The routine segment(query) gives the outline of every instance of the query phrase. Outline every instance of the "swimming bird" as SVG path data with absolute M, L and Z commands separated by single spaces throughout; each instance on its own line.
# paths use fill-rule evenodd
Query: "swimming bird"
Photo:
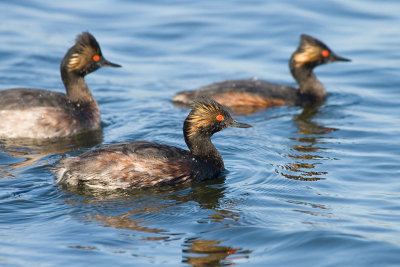
M 190 151 L 173 146 L 145 141 L 137 141 L 129 143 L 121 143 L 103 146 L 83 153 L 77 156 L 64 159 L 55 170 L 57 174 L 57 185 L 86 186 L 90 188 L 111 189 L 128 189 L 178 184 L 191 181 L 199 181 L 216 178 L 224 169 L 224 163 L 222 157 L 211 141 L 211 136 L 215 133 L 229 127 L 249 128 L 251 125 L 239 122 L 233 119 L 227 109 L 215 101 L 209 98 L 202 98 L 195 100 L 193 108 L 185 120 L 183 126 L 184 139 Z
M 179 92 L 171 99 L 174 103 L 182 105 L 189 105 L 196 98 L 200 96 L 208 96 L 213 98 L 224 106 L 227 106 L 234 110 L 250 113 L 256 110 L 276 106 L 287 105 L 292 106 L 296 105 L 301 106 L 320 104 L 325 100 L 327 94 L 323 85 L 318 80 L 312 70 L 317 66 L 337 61 L 351 61 L 337 55 L 327 46 L 322 42 L 308 35 L 303 34 L 300 39 L 300 43 L 296 51 L 292 55 L 289 63 L 290 71 L 297 82 L 300 88 L 253 79 L 243 80 L 231 80 L 214 83 L 210 85 L 202 87 L 194 91 L 185 91 Z
M 77 134 L 83 132 L 93 130 L 100 129 L 101 125 L 100 116 L 100 110 L 85 81 L 84 76 L 104 66 L 115 67 L 121 67 L 120 65 L 107 61 L 103 56 L 99 45 L 94 36 L 87 32 L 84 32 L 77 36 L 75 44 L 68 50 L 61 63 L 60 69 L 63 82 L 66 90 L 66 94 L 41 89 L 21 88 L 8 89 L 0 91 L 0 138 L 48 138 L 63 137 Z

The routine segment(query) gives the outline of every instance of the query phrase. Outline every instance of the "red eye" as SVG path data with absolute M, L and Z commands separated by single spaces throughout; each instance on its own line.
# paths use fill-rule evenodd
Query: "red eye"
M 328 50 L 323 50 L 322 53 L 323 58 L 324 57 L 328 57 L 330 53 Z
M 99 55 L 95 55 L 94 57 L 93 55 L 93 60 L 97 62 L 97 60 L 98 62 L 100 58 Z
M 219 115 L 215 118 L 219 121 L 225 120 L 223 119 L 225 118 L 221 115 Z

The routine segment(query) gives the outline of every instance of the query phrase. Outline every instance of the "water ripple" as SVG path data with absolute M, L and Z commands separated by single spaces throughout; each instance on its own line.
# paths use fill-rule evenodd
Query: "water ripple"
M 124 66 L 119 69 L 102 69 L 86 77 L 89 87 L 98 101 L 102 112 L 103 131 L 90 136 L 44 143 L 2 140 L 0 144 L 0 262 L 12 265 L 103 265 L 134 266 L 319 265 L 397 265 L 400 260 L 399 160 L 399 58 L 399 21 L 399 3 L 393 0 L 375 1 L 260 1 L 150 1 L 102 0 L 94 3 L 71 0 L 67 2 L 35 1 L 1 2 L 2 18 L 6 23 L 0 24 L 0 81 L 2 89 L 23 86 L 64 92 L 59 72 L 60 61 L 78 33 L 88 30 L 96 36 L 106 58 Z M 300 33 L 307 33 L 320 39 L 339 55 L 353 59 L 349 64 L 336 63 L 316 68 L 315 72 L 328 91 L 328 100 L 320 108 L 278 107 L 237 118 L 254 126 L 250 129 L 227 129 L 211 138 L 223 157 L 227 171 L 218 180 L 179 186 L 128 192 L 78 191 L 55 187 L 52 168 L 61 158 L 79 153 L 97 145 L 145 139 L 186 148 L 181 127 L 189 110 L 175 107 L 169 100 L 178 91 L 192 89 L 218 81 L 251 77 L 291 85 L 295 84 L 288 68 L 288 59 L 298 44 Z

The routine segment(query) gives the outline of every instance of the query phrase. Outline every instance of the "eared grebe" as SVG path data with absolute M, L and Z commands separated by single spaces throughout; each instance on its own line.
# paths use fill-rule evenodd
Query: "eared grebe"
M 144 141 L 115 144 L 101 147 L 84 153 L 76 157 L 72 157 L 62 160 L 56 169 L 57 175 L 57 185 L 63 184 L 72 186 L 85 185 L 92 188 L 113 189 L 128 189 L 148 187 L 167 184 L 171 185 L 191 181 L 198 181 L 215 178 L 224 170 L 224 163 L 220 154 L 211 142 L 210 137 L 215 133 L 229 127 L 249 128 L 251 125 L 239 122 L 233 119 L 228 110 L 214 100 L 207 98 L 202 98 L 195 101 L 192 110 L 184 121 L 183 130 L 185 141 L 190 151 L 172 146 Z
M 90 130 L 99 129 L 101 124 L 100 119 L 100 111 L 96 101 L 85 83 L 84 76 L 104 66 L 116 67 L 120 67 L 120 65 L 109 62 L 103 56 L 99 45 L 94 37 L 88 32 L 84 32 L 77 37 L 75 45 L 70 48 L 62 60 L 60 69 L 62 80 L 66 89 L 66 94 L 59 93 L 45 90 L 25 88 L 17 88 L 0 91 L 0 138 L 45 138 L 62 137 L 71 135 Z
M 224 105 L 238 111 L 242 110 L 250 112 L 259 109 L 280 105 L 298 105 L 303 106 L 320 103 L 326 98 L 326 92 L 324 87 L 317 79 L 313 72 L 314 67 L 324 64 L 337 61 L 351 61 L 338 56 L 332 51 L 322 42 L 308 35 L 301 35 L 300 45 L 291 57 L 289 65 L 292 74 L 299 85 L 299 89 L 289 86 L 271 83 L 254 79 L 244 80 L 231 80 L 212 84 L 198 89 L 194 91 L 185 91 L 177 93 L 172 100 L 175 104 L 188 105 L 197 97 L 202 96 L 209 96 Z

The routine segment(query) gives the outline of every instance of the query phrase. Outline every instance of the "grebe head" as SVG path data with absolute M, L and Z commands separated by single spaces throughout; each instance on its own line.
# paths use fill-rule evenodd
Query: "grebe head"
M 327 46 L 322 42 L 308 35 L 302 34 L 300 44 L 296 51 L 293 54 L 290 61 L 291 68 L 305 68 L 312 69 L 316 66 L 332 62 L 339 61 L 352 61 L 337 55 Z
M 61 72 L 66 71 L 69 73 L 73 72 L 82 77 L 89 73 L 93 72 L 101 67 L 109 66 L 110 67 L 121 67 L 120 65 L 107 61 L 103 56 L 99 45 L 94 36 L 88 32 L 84 32 L 77 36 L 75 45 L 70 48 L 64 57 L 61 66 Z
M 229 127 L 249 128 L 253 126 L 248 124 L 239 122 L 233 119 L 229 111 L 223 106 L 214 100 L 210 98 L 206 97 L 202 97 L 195 100 L 191 111 L 185 120 L 184 125 L 184 130 L 185 140 L 189 139 L 195 136 L 210 137 L 215 133 Z

